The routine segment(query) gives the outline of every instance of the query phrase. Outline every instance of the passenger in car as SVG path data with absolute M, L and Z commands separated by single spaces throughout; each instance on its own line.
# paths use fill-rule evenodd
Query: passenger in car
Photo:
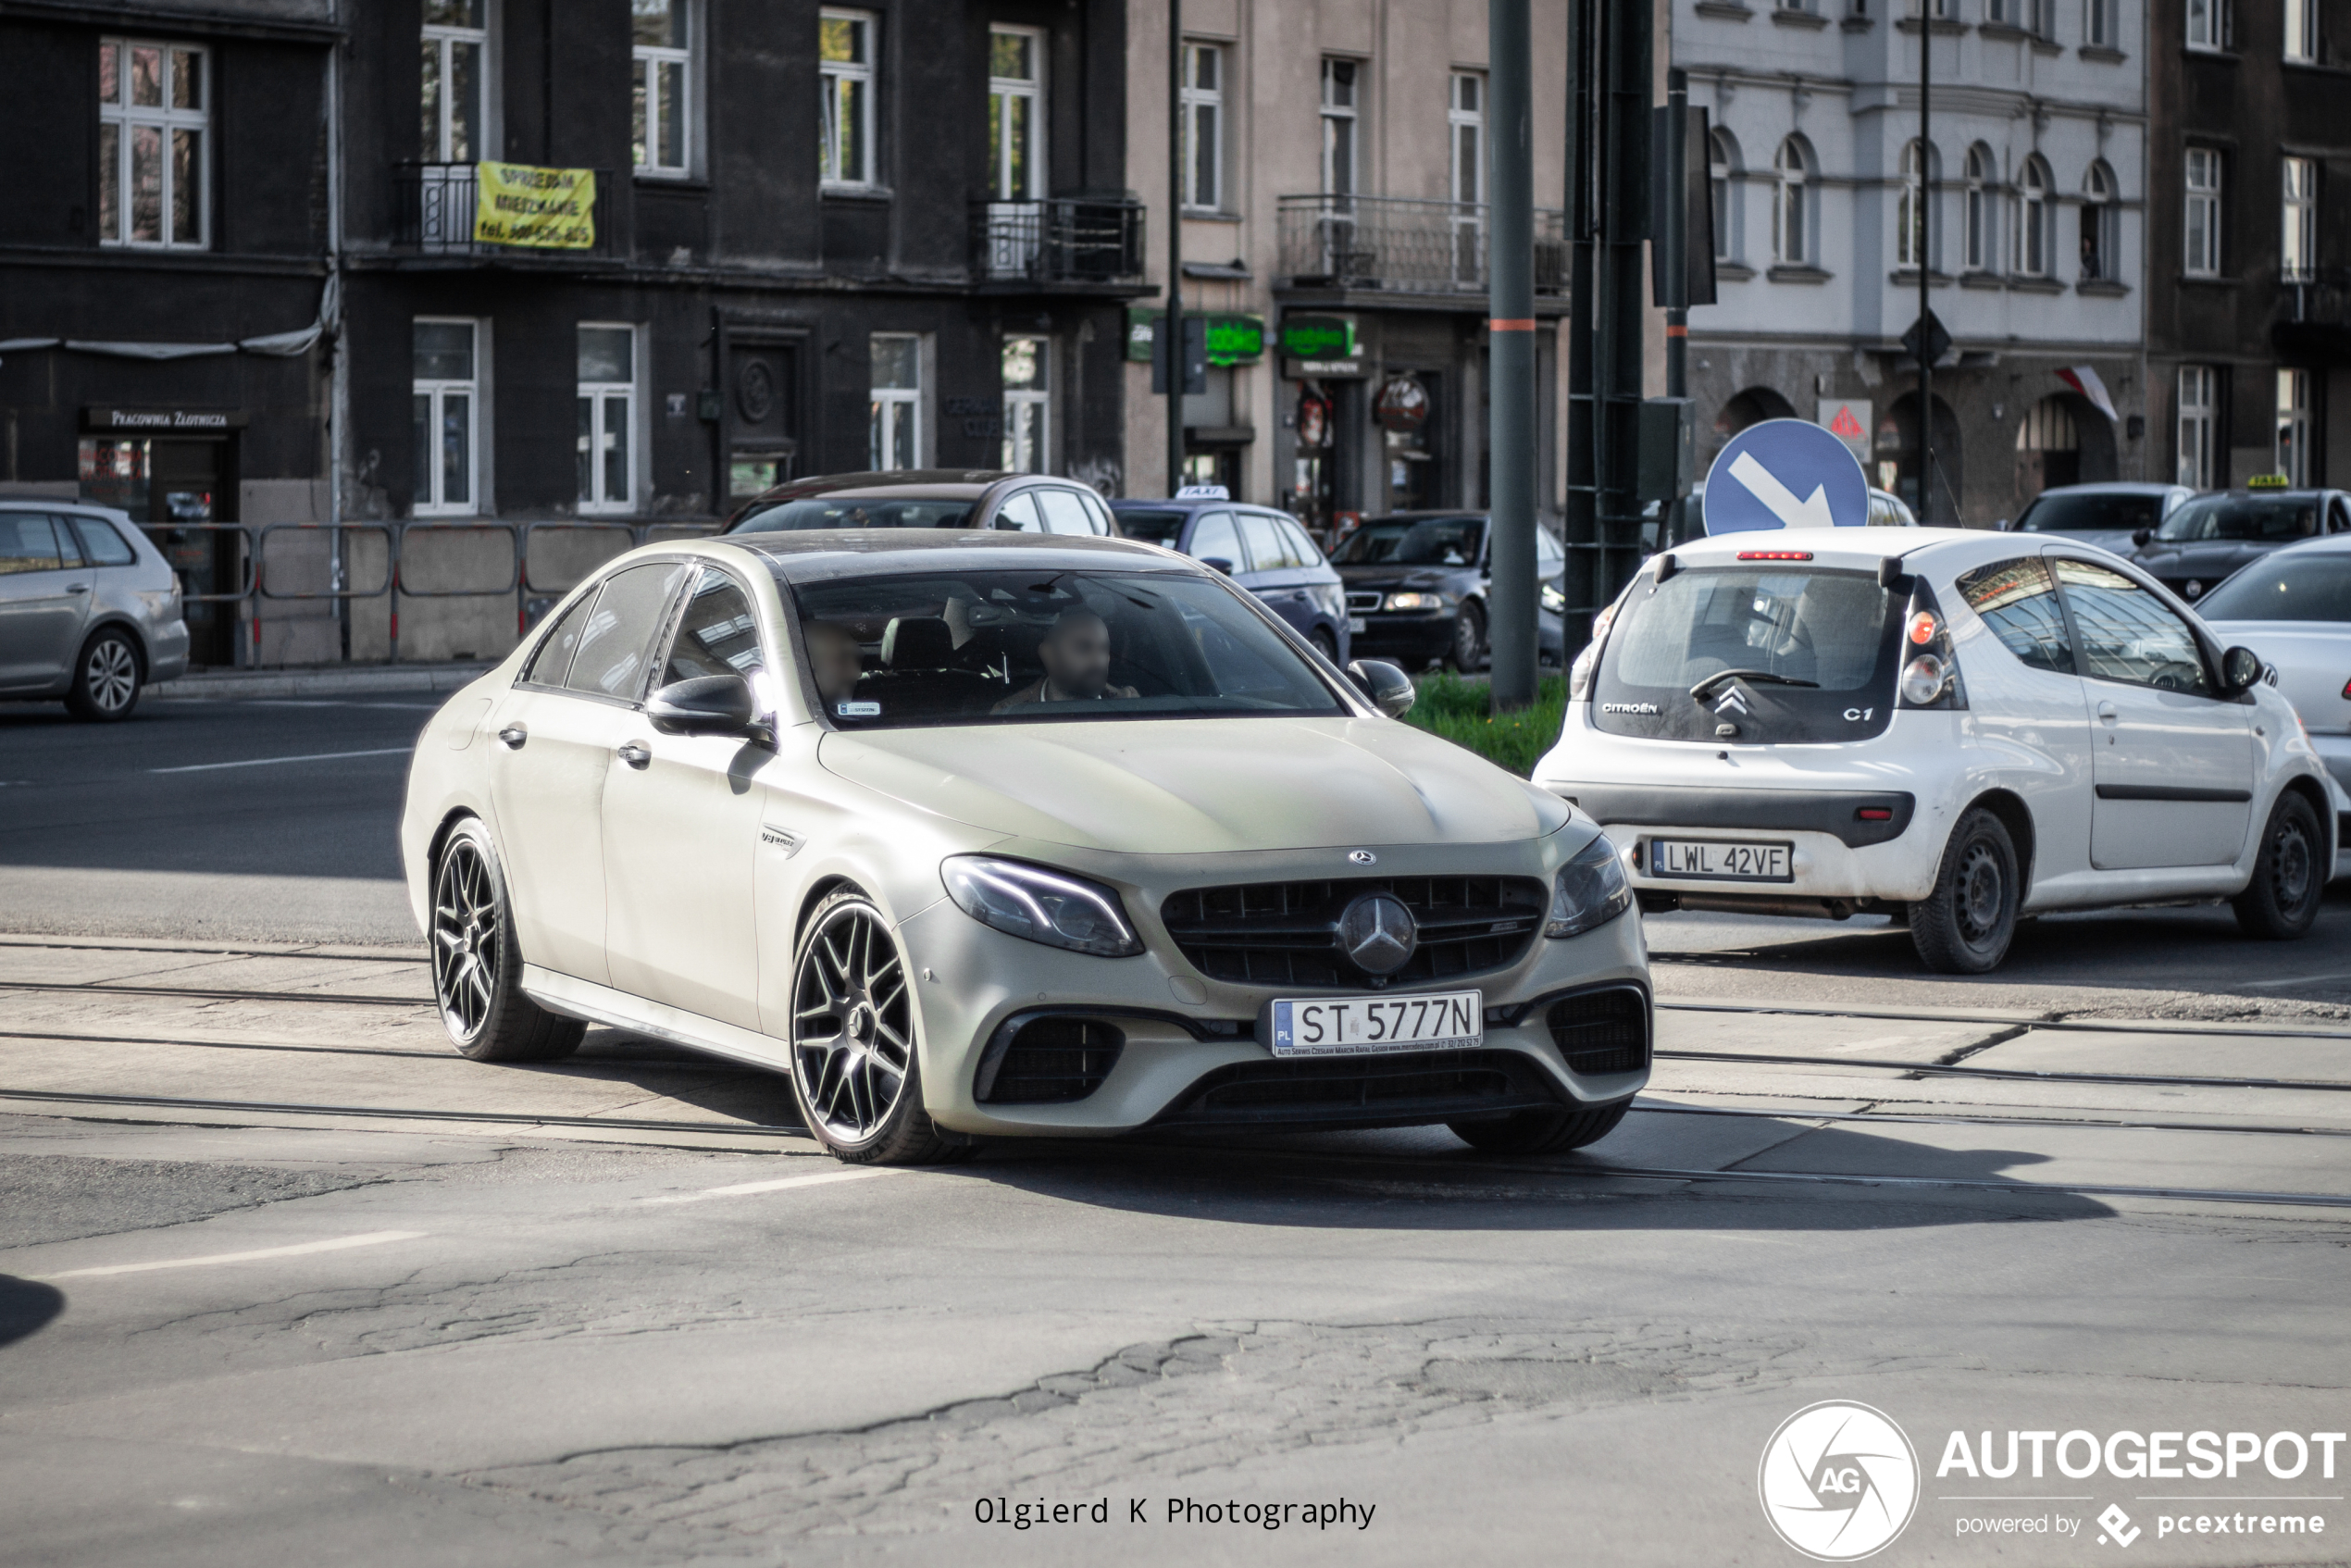
M 840 626 L 822 621 L 805 621 L 802 630 L 821 701 L 828 704 L 851 700 L 863 672 L 859 646 L 852 635 Z
M 1045 673 L 1038 680 L 996 703 L 990 712 L 1000 714 L 1026 705 L 1058 702 L 1137 697 L 1136 689 L 1113 685 L 1109 679 L 1112 653 L 1109 628 L 1101 615 L 1088 607 L 1075 606 L 1062 612 L 1036 650 Z

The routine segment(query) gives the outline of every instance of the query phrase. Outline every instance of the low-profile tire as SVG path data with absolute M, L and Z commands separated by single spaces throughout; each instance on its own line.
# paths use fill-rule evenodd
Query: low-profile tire
M 1486 653 L 1484 613 L 1474 602 L 1463 601 L 1457 613 L 1452 643 L 1446 660 L 1456 671 L 1464 674 L 1474 673 L 1484 666 Z
M 2326 838 L 2315 811 L 2298 791 L 2283 791 L 2266 824 L 2256 853 L 2252 879 L 2233 903 L 2241 927 L 2248 936 L 2270 940 L 2297 940 L 2307 934 L 2318 917 L 2326 880 L 2322 865 Z
M 466 1057 L 482 1062 L 530 1062 L 560 1059 L 574 1052 L 584 1036 L 586 1024 L 539 1008 L 520 989 L 522 961 L 511 917 L 512 905 L 491 837 L 479 820 L 468 817 L 453 828 L 436 858 L 433 874 L 430 941 L 436 1001 L 454 1047 Z
M 913 1014 L 911 970 L 884 914 L 864 892 L 851 886 L 828 895 L 810 916 L 793 966 L 790 1041 L 794 1093 L 805 1127 L 827 1150 L 846 1163 L 880 1164 L 929 1164 L 957 1157 L 969 1147 L 940 1134 L 924 1109 Z
M 1527 1155 L 1561 1152 L 1587 1146 L 1604 1138 L 1621 1123 L 1629 1109 L 1629 1100 L 1579 1110 L 1524 1111 L 1495 1119 L 1448 1123 L 1452 1133 L 1481 1152 L 1500 1155 Z
M 137 646 L 130 633 L 117 627 L 101 628 L 85 641 L 77 657 L 65 702 L 75 717 L 96 722 L 115 722 L 128 717 L 137 706 L 143 684 L 143 670 Z
M 2005 957 L 2014 935 L 2021 890 L 2017 856 L 2009 831 L 1996 815 L 1979 808 L 1965 813 L 1947 844 L 1930 896 L 1910 905 L 1909 925 L 1915 949 L 1928 968 L 1945 974 L 1983 974 L 1996 968 Z

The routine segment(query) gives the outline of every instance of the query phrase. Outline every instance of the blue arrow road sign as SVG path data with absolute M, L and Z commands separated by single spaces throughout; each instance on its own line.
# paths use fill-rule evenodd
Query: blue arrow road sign
M 1842 440 L 1820 425 L 1791 417 L 1767 420 L 1742 430 L 1722 450 L 1709 470 L 1704 495 L 1704 524 L 1709 534 L 1795 528 L 1867 526 L 1869 488 L 1861 466 Z

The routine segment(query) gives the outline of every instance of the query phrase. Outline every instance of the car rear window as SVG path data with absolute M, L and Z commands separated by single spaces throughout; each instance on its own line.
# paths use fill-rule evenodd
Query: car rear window
M 2242 620 L 2351 622 L 2351 554 L 2311 554 L 2298 552 L 2270 556 L 2248 565 L 2198 602 L 2198 613 L 2208 621 Z
M 93 564 L 100 566 L 121 566 L 136 564 L 135 550 L 111 524 L 102 519 L 78 516 L 71 521 L 81 540 L 84 557 Z
M 1661 584 L 1636 585 L 1615 619 L 1593 690 L 1596 724 L 1608 732 L 1664 740 L 1811 742 L 1859 740 L 1883 732 L 1890 719 L 1901 613 L 1906 601 L 1880 586 L 1873 572 L 1740 564 L 1732 567 L 1683 569 Z M 1691 689 L 1722 676 L 1701 693 Z
M 2169 543 L 2220 540 L 2281 542 L 2317 536 L 2320 531 L 2318 499 L 2312 495 L 2258 497 L 2203 496 L 2185 503 L 2156 531 L 2158 540 Z
M 2162 519 L 2163 496 L 2157 494 L 2116 493 L 2043 493 L 2028 505 L 2015 525 L 2016 531 L 2070 533 L 2098 531 L 2132 531 L 2157 527 Z
M 814 497 L 780 503 L 744 516 L 728 531 L 738 534 L 809 529 L 898 528 L 951 529 L 969 526 L 974 503 L 967 500 Z

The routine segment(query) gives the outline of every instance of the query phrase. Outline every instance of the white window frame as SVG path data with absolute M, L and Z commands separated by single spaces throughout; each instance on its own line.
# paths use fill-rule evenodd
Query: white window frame
M 1719 261 L 1735 261 L 1739 254 L 1738 238 L 1739 198 L 1736 145 L 1729 131 L 1717 126 L 1709 131 L 1709 175 L 1713 213 L 1715 259 Z
M 2210 366 L 2180 366 L 2176 382 L 2176 482 L 2198 489 L 2210 489 L 2216 429 L 2217 373 Z
M 2099 267 L 2095 272 L 2084 268 L 2082 280 L 2105 282 L 2120 281 L 2118 186 L 2109 168 L 2101 160 L 2094 160 L 2085 175 L 2084 198 L 2079 216 L 2084 234 L 2094 239 Z
M 1001 447 L 1000 467 L 1006 471 L 1049 473 L 1052 471 L 1052 390 L 1055 378 L 1052 361 L 1054 339 L 1040 334 L 1013 333 L 1002 339 L 1003 347 L 1023 340 L 1035 342 L 1038 362 L 1044 371 L 1044 387 L 1036 389 L 1005 387 L 1001 391 Z M 1033 410 L 1033 423 L 1024 410 Z
M 429 398 L 427 428 L 433 444 L 427 469 L 429 495 L 411 497 L 412 516 L 472 516 L 485 514 L 482 493 L 485 468 L 482 448 L 487 323 L 476 318 L 422 316 L 413 318 L 413 325 L 464 325 L 472 337 L 472 375 L 468 378 L 412 378 L 412 398 Z M 446 398 L 454 392 L 466 396 L 467 497 L 454 502 L 446 499 L 439 445 Z
M 1794 267 L 1810 266 L 1808 193 L 1810 162 L 1804 146 L 1793 135 L 1783 139 L 1773 156 L 1774 180 L 1772 233 L 1773 258 L 1776 264 Z
M 1047 81 L 1046 34 L 1042 29 L 993 22 L 990 27 L 989 110 L 996 159 L 989 174 L 991 198 L 1000 203 L 1040 200 L 1045 191 Z M 1029 41 L 1028 57 L 1032 75 L 1026 79 L 995 76 L 992 70 L 993 39 L 998 34 L 1024 36 Z M 1014 189 L 1012 105 L 1017 100 L 1028 104 L 1028 152 L 1026 188 Z
M 2183 163 L 2183 215 L 2184 272 L 2191 278 L 2213 278 L 2220 277 L 2222 264 L 2221 202 L 2225 174 L 2222 155 L 2218 149 L 2192 146 L 2186 149 Z
M 2309 482 L 2309 450 L 2312 424 L 2311 372 L 2306 368 L 2281 368 L 2277 374 L 2275 467 L 2292 488 L 2305 488 Z
M 106 130 L 114 131 L 112 199 L 108 205 L 102 171 L 100 242 L 103 245 L 146 249 L 199 250 L 209 248 L 210 112 L 214 92 L 207 48 L 189 44 L 110 36 L 101 39 L 101 49 L 115 51 L 116 102 L 99 104 L 102 158 Z M 136 142 L 141 131 L 152 131 L 156 139 L 158 228 L 155 238 L 133 238 L 131 217 Z M 193 136 L 195 151 L 192 159 L 193 236 L 180 237 L 173 220 L 180 193 L 173 149 L 178 137 Z M 158 106 L 138 106 L 131 104 L 131 67 L 133 52 L 152 49 L 158 53 Z M 173 108 L 171 103 L 181 61 L 192 61 L 197 77 L 196 108 Z
M 1916 137 L 1906 142 L 1900 155 L 1900 181 L 1896 208 L 1896 248 L 1897 268 L 1931 269 L 1934 250 L 1931 154 Z
M 645 132 L 641 155 L 634 157 L 633 171 L 640 179 L 690 179 L 696 162 L 698 98 L 697 62 L 703 31 L 696 0 L 674 0 L 673 14 L 683 18 L 687 41 L 685 48 L 631 43 L 632 93 L 643 96 Z M 665 67 L 675 67 L 679 87 L 677 111 L 679 133 L 678 162 L 661 162 L 658 131 L 666 104 L 660 85 Z
M 1181 96 L 1184 141 L 1182 205 L 1188 212 L 1224 212 L 1226 142 L 1225 110 L 1227 63 L 1225 48 L 1217 43 L 1185 41 Z M 1201 64 L 1208 64 L 1211 85 L 1200 85 Z
M 878 185 L 877 104 L 879 81 L 878 52 L 880 19 L 875 12 L 827 6 L 820 11 L 820 21 L 844 22 L 862 30 L 864 60 L 852 62 L 825 60 L 820 57 L 820 181 L 827 190 L 866 191 Z M 853 89 L 858 89 L 854 132 L 863 156 L 863 168 L 844 168 L 846 122 L 841 112 L 842 98 Z
M 2226 28 L 2223 7 L 2229 0 L 2186 0 L 2184 14 L 2185 47 L 2197 50 L 2222 51 L 2226 46 Z
M 1325 196 L 1350 197 L 1360 192 L 1362 99 L 1366 71 L 1360 60 L 1339 56 L 1325 56 L 1321 63 L 1321 191 Z M 1345 101 L 1338 96 L 1341 86 L 1335 68 L 1343 68 L 1352 78 L 1344 84 Z M 1345 149 L 1343 168 L 1338 155 L 1342 131 Z
M 640 489 L 640 449 L 642 426 L 640 384 L 643 379 L 643 332 L 635 323 L 581 320 L 577 330 L 612 330 L 627 332 L 630 342 L 629 378 L 620 381 L 578 381 L 577 400 L 589 404 L 590 492 L 577 497 L 578 512 L 583 516 L 628 514 L 637 510 Z M 612 439 L 606 412 L 615 404 L 621 405 L 623 416 L 617 443 L 624 466 L 624 481 L 619 495 L 606 493 L 603 454 Z
M 2319 0 L 2283 0 L 2283 37 L 2282 50 L 2283 57 L 2289 61 L 2313 63 L 2319 59 Z
M 1978 274 L 1992 269 L 1996 252 L 1994 226 L 1996 205 L 1991 190 L 1996 183 L 1996 164 L 1989 149 L 1980 143 L 1970 147 L 1965 161 L 1964 224 L 1962 270 Z
M 915 384 L 912 389 L 869 386 L 869 468 L 875 472 L 891 472 L 923 467 L 928 444 L 925 404 L 928 354 L 923 335 L 913 333 L 878 332 L 870 334 L 869 345 L 888 342 L 910 343 L 914 351 Z M 902 406 L 909 410 L 908 452 L 895 451 L 894 410 Z
M 2096 48 L 2117 48 L 2115 0 L 2085 0 L 2085 44 Z
M 1449 192 L 1456 205 L 1483 206 L 1486 200 L 1489 160 L 1486 130 L 1487 78 L 1483 71 L 1454 70 L 1449 76 L 1448 114 L 1448 149 Z M 1469 162 L 1474 178 L 1466 189 L 1462 179 L 1464 138 L 1474 143 Z M 1464 88 L 1474 102 L 1465 103 Z
M 2316 277 L 2319 240 L 2318 218 L 2318 162 L 2313 158 L 2287 156 L 2281 159 L 2281 230 L 2280 279 L 2286 282 L 2306 282 Z
M 2045 279 L 2052 275 L 2053 260 L 2051 236 L 2054 210 L 2051 183 L 2046 167 L 2037 156 L 2028 156 L 2020 171 L 2015 197 L 2015 219 L 2013 269 L 2020 278 Z
M 453 52 L 463 45 L 475 49 L 475 124 L 481 142 L 490 142 L 491 56 L 490 0 L 482 0 L 483 25 L 478 28 L 429 22 L 420 25 L 421 45 L 432 51 L 440 89 L 435 125 L 419 154 L 426 164 L 471 164 L 490 156 L 489 146 L 460 148 L 454 143 L 458 120 L 451 90 Z

